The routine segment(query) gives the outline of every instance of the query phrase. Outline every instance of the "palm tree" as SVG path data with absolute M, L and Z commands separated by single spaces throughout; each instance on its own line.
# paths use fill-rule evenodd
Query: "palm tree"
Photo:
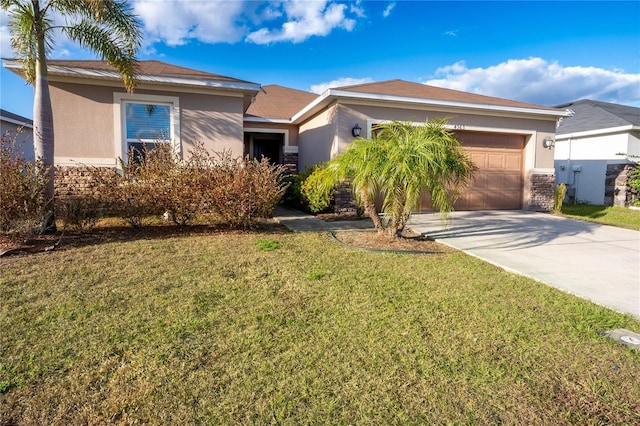
M 403 230 L 412 212 L 420 206 L 423 193 L 429 193 L 433 207 L 440 210 L 444 217 L 453 210 L 453 205 L 472 178 L 475 168 L 453 133 L 447 130 L 445 119 L 435 119 L 418 126 L 405 122 L 393 122 L 380 125 L 372 139 L 358 139 L 344 152 L 327 163 L 327 167 L 318 170 L 322 190 L 328 190 L 334 185 L 347 182 L 351 185 L 356 199 L 373 222 L 379 233 L 385 232 L 392 236 L 399 235 Z M 379 193 L 383 198 L 382 209 L 384 221 L 379 216 L 375 206 L 375 199 Z
M 140 25 L 126 1 L 106 0 L 0 0 L 0 6 L 10 14 L 11 45 L 23 63 L 24 74 L 27 82 L 34 85 L 33 135 L 35 155 L 48 170 L 49 179 L 44 195 L 47 202 L 46 216 L 43 225 L 43 231 L 49 233 L 55 232 L 54 195 L 54 140 L 53 117 L 48 82 L 47 57 L 53 47 L 55 31 L 61 31 L 70 39 L 97 54 L 114 66 L 121 75 L 128 91 L 132 91 L 136 82 L 135 76 L 137 68 L 136 52 L 139 47 L 141 36 Z M 54 14 L 64 20 L 66 25 L 55 25 L 53 21 Z

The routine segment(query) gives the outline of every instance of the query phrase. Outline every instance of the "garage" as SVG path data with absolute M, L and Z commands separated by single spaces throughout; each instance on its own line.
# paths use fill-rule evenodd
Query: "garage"
M 523 151 L 525 144 L 525 135 L 463 131 L 455 131 L 456 137 L 461 141 L 464 148 L 470 155 L 473 163 L 478 169 L 471 184 L 454 205 L 455 210 L 500 210 L 521 209 L 523 196 Z M 422 211 L 430 211 L 430 203 L 427 198 L 423 202 Z

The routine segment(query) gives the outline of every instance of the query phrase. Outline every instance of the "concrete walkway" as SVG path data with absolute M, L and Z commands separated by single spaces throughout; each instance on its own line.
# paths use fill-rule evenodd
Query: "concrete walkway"
M 329 222 L 322 220 L 298 210 L 277 206 L 275 211 L 274 218 L 280 223 L 289 229 L 294 232 L 323 232 L 370 229 L 373 229 L 373 224 L 370 219 L 352 220 L 339 221 Z
M 599 304 L 640 318 L 640 232 L 568 219 L 546 214 L 521 211 L 483 211 L 479 212 L 455 212 L 453 221 L 446 230 L 442 228 L 439 214 L 424 213 L 414 215 L 407 225 L 417 232 L 508 270 L 524 275 Z

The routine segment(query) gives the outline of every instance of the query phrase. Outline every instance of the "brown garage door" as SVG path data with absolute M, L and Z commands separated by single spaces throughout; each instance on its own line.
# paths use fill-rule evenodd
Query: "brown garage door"
M 522 205 L 523 179 L 522 166 L 523 151 L 525 139 L 524 135 L 460 131 L 456 131 L 456 135 L 470 155 L 474 164 L 478 169 L 471 184 L 454 205 L 455 210 L 521 209 Z M 423 201 L 423 210 L 428 210 L 430 206 L 428 199 Z

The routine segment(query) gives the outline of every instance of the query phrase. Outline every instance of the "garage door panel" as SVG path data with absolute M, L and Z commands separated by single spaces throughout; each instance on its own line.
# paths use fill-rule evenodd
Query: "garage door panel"
M 486 162 L 487 157 L 485 153 L 471 152 L 470 155 L 472 161 L 475 166 L 480 169 L 484 169 L 487 167 Z
M 521 174 L 516 174 L 505 173 L 503 176 L 503 181 L 502 190 L 508 190 L 512 188 L 522 188 L 522 182 L 523 180 Z M 519 189 L 515 192 L 521 193 Z
M 470 187 L 483 188 L 487 187 L 487 173 L 485 172 L 477 172 L 474 176 L 474 177 L 471 183 Z
M 488 153 L 487 155 L 487 159 L 486 164 L 488 169 L 493 170 L 498 169 L 496 170 L 500 170 L 504 169 L 504 154 L 502 153 Z
M 513 154 L 511 153 L 505 153 L 504 158 L 505 162 L 504 166 L 506 170 L 511 170 L 516 171 L 519 173 L 521 172 L 522 154 L 518 153 Z

